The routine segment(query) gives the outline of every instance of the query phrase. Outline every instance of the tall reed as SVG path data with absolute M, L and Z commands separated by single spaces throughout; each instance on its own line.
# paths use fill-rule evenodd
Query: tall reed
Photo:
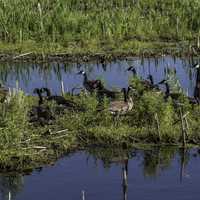
M 94 42 L 101 44 L 106 41 L 113 42 L 131 40 L 136 38 L 142 40 L 161 40 L 165 39 L 178 40 L 192 39 L 197 37 L 200 32 L 200 1 L 196 0 L 108 0 L 86 0 L 82 1 L 76 0 L 52 0 L 54 1 L 46 0 L 41 1 L 35 0 L 0 0 L 0 40 L 6 42 L 10 42 L 14 43 L 32 40 L 36 42 L 53 42 L 58 43 L 63 46 L 68 46 L 72 42 L 82 45 L 88 42 Z

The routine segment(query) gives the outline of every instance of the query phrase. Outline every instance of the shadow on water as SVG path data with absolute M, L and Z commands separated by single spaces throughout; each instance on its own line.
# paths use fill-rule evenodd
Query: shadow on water
M 31 175 L 22 176 L 21 174 L 3 175 L 0 176 L 0 188 L 1 194 L 0 196 L 2 200 L 11 200 L 40 199 L 44 200 L 58 199 L 98 199 L 121 199 L 126 200 L 135 198 L 138 199 L 153 199 L 159 197 L 163 199 L 167 199 L 173 196 L 176 199 L 181 199 L 181 195 L 188 195 L 188 189 L 192 194 L 195 200 L 195 192 L 199 193 L 196 184 L 200 177 L 198 171 L 198 164 L 200 164 L 198 149 L 179 149 L 172 147 L 166 147 L 164 148 L 156 147 L 143 150 L 134 149 L 130 151 L 126 151 L 118 149 L 107 149 L 97 148 L 89 149 L 84 152 L 78 152 L 57 162 L 54 167 L 46 167 L 41 170 L 33 172 Z
M 82 77 L 76 75 L 76 72 L 83 68 L 86 71 L 91 79 L 97 77 L 103 79 L 108 88 L 118 88 L 127 87 L 129 78 L 132 75 L 124 70 L 133 65 L 134 65 L 139 76 L 140 76 L 145 80 L 149 74 L 152 74 L 155 82 L 159 82 L 161 80 L 165 77 L 165 68 L 176 68 L 177 76 L 184 90 L 190 94 L 188 95 L 193 95 L 194 90 L 196 82 L 196 70 L 191 68 L 191 67 L 200 60 L 197 58 L 180 58 L 168 56 L 156 58 L 140 58 L 138 57 L 128 58 L 125 60 L 118 60 L 108 63 L 99 63 L 95 62 L 81 63 L 45 63 L 41 64 L 17 63 L 0 63 L 0 82 L 2 82 L 6 85 L 14 88 L 18 80 L 19 87 L 23 89 L 26 93 L 32 93 L 33 89 L 37 87 L 47 87 L 52 89 L 54 93 L 60 93 L 60 89 L 61 81 L 63 81 L 65 86 L 65 90 L 71 91 L 73 87 L 82 86 Z

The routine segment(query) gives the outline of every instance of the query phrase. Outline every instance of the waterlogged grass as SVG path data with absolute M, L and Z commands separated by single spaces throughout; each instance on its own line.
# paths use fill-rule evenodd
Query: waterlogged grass
M 179 113 L 179 108 L 175 107 L 172 100 L 164 101 L 164 95 L 155 91 L 145 91 L 137 79 L 130 82 L 137 87 L 137 92 L 132 92 L 131 95 L 134 101 L 134 108 L 124 116 L 120 116 L 119 119 L 114 118 L 108 111 L 109 101 L 106 97 L 100 106 L 95 94 L 89 96 L 82 94 L 79 96 L 71 96 L 66 94 L 66 99 L 71 99 L 81 106 L 85 107 L 85 112 L 75 112 L 67 110 L 61 115 L 55 115 L 56 119 L 49 125 L 41 126 L 29 122 L 28 114 L 31 108 L 37 104 L 37 97 L 26 96 L 22 91 L 12 92 L 4 103 L 0 103 L 1 112 L 0 117 L 0 146 L 1 150 L 0 157 L 0 170 L 19 170 L 30 169 L 38 166 L 44 163 L 48 163 L 53 161 L 59 157 L 64 153 L 79 148 L 84 148 L 92 145 L 108 147 L 118 147 L 127 148 L 131 147 L 137 143 L 150 144 L 172 144 L 177 145 L 181 144 L 182 140 L 181 123 Z M 183 114 L 187 114 L 188 129 L 187 142 L 191 144 L 199 144 L 200 140 L 200 130 L 199 126 L 200 120 L 200 109 L 198 105 L 191 106 L 183 96 L 179 98 L 182 105 Z M 54 114 L 56 104 L 54 103 L 47 103 Z
M 173 41 L 189 41 L 196 40 L 200 35 L 200 25 L 199 18 L 200 2 L 196 0 L 150 0 L 136 1 L 128 0 L 124 1 L 120 0 L 101 1 L 93 0 L 76 1 L 54 0 L 53 2 L 49 0 L 37 1 L 39 0 L 0 0 L 0 25 L 1 23 L 0 39 L 2 43 L 1 51 L 6 51 L 6 49 L 13 52 L 28 51 L 45 52 L 62 52 L 64 51 L 69 53 L 93 52 L 118 51 L 136 51 L 142 47 L 152 47 L 156 44 L 144 43 L 150 41 L 166 42 Z

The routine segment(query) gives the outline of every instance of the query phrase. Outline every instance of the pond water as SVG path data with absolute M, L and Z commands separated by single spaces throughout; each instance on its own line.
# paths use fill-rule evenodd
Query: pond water
M 166 147 L 168 148 L 154 148 L 146 150 L 133 150 L 130 152 L 125 152 L 118 150 L 90 149 L 89 151 L 75 153 L 61 159 L 53 166 L 44 167 L 43 169 L 34 171 L 31 175 L 24 176 L 19 174 L 5 175 L 0 175 L 0 200 L 53 200 L 58 199 L 83 200 L 100 200 L 104 199 L 115 200 L 128 200 L 135 199 L 150 200 L 161 199 L 166 200 L 170 199 L 183 200 L 192 200 L 199 199 L 200 192 L 199 190 L 200 172 L 200 151 L 196 149 L 186 150 Z
M 198 58 L 179 58 L 168 56 L 157 58 L 142 58 L 136 57 L 127 59 L 122 61 L 118 60 L 108 63 L 105 65 L 95 62 L 81 63 L 83 64 L 69 63 L 66 64 L 62 63 L 49 63 L 37 64 L 19 63 L 15 64 L 7 63 L 0 63 L 0 82 L 2 82 L 6 85 L 10 87 L 15 87 L 17 81 L 20 88 L 21 88 L 27 93 L 31 94 L 34 88 L 39 87 L 47 87 L 51 89 L 55 94 L 59 94 L 61 90 L 61 81 L 64 81 L 65 91 L 70 91 L 74 87 L 82 86 L 83 78 L 82 76 L 75 74 L 82 69 L 86 71 L 89 79 L 94 79 L 99 78 L 103 80 L 108 88 L 120 88 L 128 86 L 128 80 L 133 75 L 129 72 L 125 71 L 129 66 L 134 65 L 139 76 L 140 76 L 145 80 L 149 74 L 152 74 L 155 82 L 156 83 L 162 80 L 165 76 L 164 69 L 167 67 L 176 69 L 178 78 L 184 91 L 191 96 L 193 95 L 195 84 L 196 70 L 191 68 L 192 65 L 197 62 Z

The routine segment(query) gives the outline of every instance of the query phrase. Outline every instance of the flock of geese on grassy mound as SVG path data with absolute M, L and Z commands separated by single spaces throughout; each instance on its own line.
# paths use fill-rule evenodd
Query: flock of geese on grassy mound
M 85 108 L 79 105 L 72 100 L 67 99 L 62 96 L 52 95 L 50 90 L 47 88 L 35 88 L 34 93 L 38 95 L 38 106 L 33 106 L 29 114 L 30 122 L 36 122 L 42 125 L 50 123 L 51 121 L 55 119 L 55 114 L 63 114 L 65 109 L 75 112 L 84 112 Z M 112 115 L 117 116 L 126 114 L 128 111 L 132 110 L 134 103 L 132 98 L 129 94 L 131 90 L 136 91 L 135 87 L 130 85 L 126 88 L 122 88 L 120 92 L 118 91 L 113 91 L 106 88 L 105 87 L 100 80 L 89 80 L 85 71 L 82 70 L 76 74 L 83 75 L 83 86 L 88 95 L 96 91 L 96 95 L 100 104 L 103 98 L 106 97 L 110 99 L 110 104 L 108 110 Z M 182 93 L 174 93 L 170 91 L 170 88 L 167 80 L 165 79 L 156 84 L 154 82 L 152 75 L 148 75 L 147 80 L 138 79 L 143 86 L 145 90 L 153 90 L 160 93 L 164 93 L 164 99 L 167 100 L 170 96 L 174 102 L 177 100 Z M 187 97 L 191 104 L 200 104 L 200 67 L 198 63 L 193 66 L 197 69 L 197 74 L 196 85 L 194 93 L 194 97 Z M 1 85 L 0 86 L 0 93 L 5 97 L 9 90 Z M 126 71 L 132 72 L 134 77 L 138 77 L 137 76 L 136 70 L 134 66 L 130 66 Z M 56 104 L 56 108 L 53 113 L 48 104 L 45 104 L 45 102 L 53 102 Z M 123 94 L 124 100 L 116 100 L 117 96 L 122 92 Z M 158 85 L 164 84 L 166 88 L 165 92 L 162 92 Z M 1 98 L 1 101 L 4 101 L 6 99 Z M 73 93 L 74 88 L 71 92 Z

